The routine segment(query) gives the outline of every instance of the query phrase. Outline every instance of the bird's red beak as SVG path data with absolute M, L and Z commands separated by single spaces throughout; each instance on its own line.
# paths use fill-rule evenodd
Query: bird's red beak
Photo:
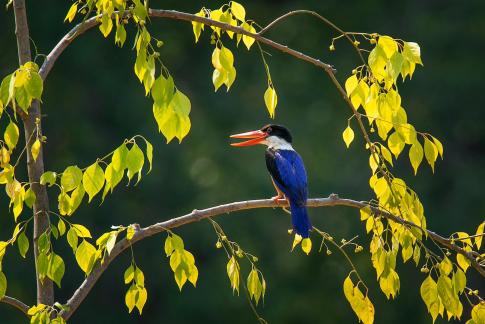
M 238 138 L 247 139 L 249 138 L 250 140 L 237 143 L 231 143 L 230 145 L 235 147 L 250 146 L 254 145 L 259 144 L 265 140 L 265 139 L 268 135 L 264 132 L 260 130 L 255 130 L 257 131 L 253 131 L 237 134 L 231 135 L 230 138 Z

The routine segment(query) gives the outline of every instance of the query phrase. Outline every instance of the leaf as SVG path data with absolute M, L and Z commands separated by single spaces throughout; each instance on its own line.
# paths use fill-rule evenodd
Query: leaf
M 190 100 L 180 91 L 176 91 L 169 105 L 158 105 L 156 102 L 153 107 L 153 112 L 159 127 L 159 129 L 166 138 L 168 144 L 175 136 L 181 141 L 189 132 L 191 125 L 190 120 L 188 116 L 191 108 Z
M 255 298 L 254 299 L 257 305 L 258 304 L 260 297 L 261 299 L 262 289 L 262 285 L 260 280 L 258 274 L 257 270 L 253 268 L 250 273 L 247 279 L 247 287 L 251 298 Z
M 155 81 L 152 87 L 151 92 L 152 97 L 154 101 L 157 105 L 168 105 L 172 99 L 174 95 L 175 88 L 173 79 L 170 75 L 167 79 L 161 74 Z
M 470 265 L 470 261 L 465 257 L 461 254 L 458 253 L 456 256 L 457 261 L 458 265 L 462 268 L 465 273 Z
M 441 158 L 443 159 L 443 146 L 441 142 L 436 138 L 432 136 L 431 136 L 433 140 L 433 141 L 436 146 L 438 150 L 438 152 Z
M 356 75 L 354 74 L 353 73 L 345 82 L 345 87 L 347 94 L 348 97 L 350 97 L 359 84 L 359 80 L 358 80 Z
M 106 243 L 106 252 L 107 252 L 109 256 L 116 243 L 117 236 L 118 232 L 116 231 L 111 231 L 108 239 Z
M 85 240 L 84 239 L 78 247 L 75 254 L 76 260 L 80 268 L 83 270 L 86 275 L 89 275 L 96 260 L 96 250 L 94 246 Z
M 450 260 L 446 257 L 444 257 L 439 266 L 439 269 L 442 275 L 444 276 L 448 276 L 451 272 L 453 269 L 453 265 Z
M 427 137 L 425 137 L 424 146 L 424 150 L 425 156 L 428 162 L 432 169 L 433 173 L 434 173 L 434 164 L 438 156 L 438 150 L 435 144 L 430 141 Z
M 24 231 L 18 236 L 17 241 L 18 246 L 20 255 L 24 258 L 26 257 L 26 254 L 29 248 L 29 241 L 25 233 L 25 231 Z
M 219 61 L 223 69 L 228 70 L 229 70 L 233 67 L 234 61 L 234 57 L 231 51 L 227 48 L 223 46 L 220 48 L 219 55 Z
M 127 268 L 124 273 L 124 283 L 127 284 L 128 284 L 134 280 L 134 268 L 132 264 Z
M 78 4 L 76 1 L 70 8 L 64 20 L 64 23 L 67 19 L 69 22 L 69 23 L 73 21 L 77 12 Z
M 390 150 L 394 155 L 396 160 L 402 151 L 405 145 L 404 141 L 403 141 L 398 133 L 399 132 L 394 132 L 389 136 L 388 141 L 388 146 Z
M 38 72 L 31 72 L 30 77 L 28 81 L 25 85 L 25 89 L 27 94 L 31 97 L 36 99 L 40 99 L 43 91 L 43 81 Z
M 67 215 L 72 215 L 74 212 L 80 205 L 85 194 L 85 190 L 83 186 L 79 185 L 71 194 L 69 205 L 69 209 Z
M 277 105 L 278 97 L 277 99 L 277 94 L 275 90 L 272 85 L 269 85 L 267 89 L 264 94 L 264 101 L 271 118 L 274 118 L 275 114 L 275 110 Z
M 65 234 L 66 230 L 66 226 L 64 221 L 60 218 L 57 226 L 59 233 L 60 236 L 63 236 Z
M 378 45 L 382 48 L 386 55 L 389 60 L 392 57 L 395 52 L 397 52 L 398 48 L 396 41 L 391 37 L 387 36 L 379 36 L 378 43 Z
M 356 315 L 358 316 L 359 320 L 366 324 L 374 322 L 374 307 L 372 303 L 367 296 L 364 296 L 357 286 L 354 287 L 353 283 L 349 276 L 344 280 L 343 288 L 345 297 L 347 299 Z
M 31 153 L 34 160 L 35 161 L 36 161 L 40 151 L 41 145 L 41 141 L 40 143 L 39 139 L 35 139 L 37 140 L 32 144 L 31 149 Z
M 414 42 L 404 42 L 403 53 L 404 58 L 413 63 L 423 65 L 421 58 L 420 48 L 418 44 Z
M 242 35 L 242 40 L 249 51 L 251 47 L 254 44 L 255 40 L 253 37 L 245 35 Z M 243 29 L 253 34 L 257 33 L 256 32 L 256 29 L 254 28 L 252 24 L 248 24 L 247 22 L 244 22 L 241 26 Z
M 105 180 L 104 173 L 102 169 L 96 161 L 95 163 L 90 166 L 84 171 L 83 178 L 83 185 L 85 190 L 88 194 L 89 198 L 88 202 L 90 202 L 95 195 L 101 190 L 104 184 Z
M 452 283 L 450 278 L 446 276 L 441 275 L 438 279 L 437 283 L 438 295 L 446 310 L 452 314 L 457 315 L 459 308 L 459 302 L 458 298 L 452 288 Z
M 459 293 L 463 293 L 464 289 L 465 289 L 467 280 L 465 274 L 461 269 L 457 269 L 453 276 L 452 280 L 454 289 Z
M 346 126 L 348 127 L 343 131 L 342 137 L 343 135 L 343 139 L 348 149 L 354 138 L 354 132 L 350 126 Z
M 19 129 L 15 123 L 11 121 L 10 121 L 4 133 L 4 138 L 5 142 L 8 146 L 10 151 L 12 151 L 16 146 L 18 142 L 19 136 Z
M 233 290 L 233 293 L 236 289 L 239 295 L 239 265 L 237 261 L 233 255 L 229 260 L 226 267 L 227 271 L 227 274 L 231 283 L 231 286 Z
M 83 238 L 92 238 L 90 231 L 84 226 L 80 224 L 72 224 L 72 228 L 76 231 L 77 236 Z
M 199 39 L 201 33 L 204 29 L 204 24 L 198 22 L 192 21 L 193 31 L 195 38 L 195 43 L 197 43 Z M 205 17 L 205 13 L 203 9 L 202 9 L 197 13 L 194 15 L 201 17 Z
M 1 299 L 5 296 L 7 288 L 7 280 L 5 275 L 1 270 L 0 272 L 0 299 Z
M 483 238 L 483 236 L 485 228 L 485 222 L 482 222 L 477 228 L 476 233 L 475 242 L 476 248 L 477 246 L 477 251 L 480 250 Z
M 99 27 L 99 28 L 101 32 L 105 38 L 109 35 L 113 27 L 113 23 L 111 18 L 108 14 L 104 13 L 101 19 L 101 23 Z
M 484 323 L 485 321 L 485 302 L 481 301 L 481 302 L 474 306 L 471 312 L 471 316 L 473 321 L 475 321 L 476 324 Z
M 136 302 L 137 289 L 135 284 L 132 284 L 128 290 L 125 296 L 125 303 L 128 308 L 129 313 L 131 313 L 131 312 L 135 306 Z
M 152 168 L 153 154 L 153 147 L 151 143 L 146 140 L 146 153 L 147 159 L 149 163 L 149 169 L 147 173 L 147 174 L 151 172 Z
M 123 47 L 123 46 L 126 40 L 126 31 L 123 24 L 121 23 L 116 27 L 115 40 L 115 45 L 116 43 L 119 47 Z
M 75 229 L 71 227 L 68 231 L 67 234 L 67 240 L 69 245 L 70 245 L 74 252 L 75 252 L 78 246 L 78 237 L 77 233 Z
M 133 225 L 131 225 L 127 228 L 126 232 L 126 236 L 127 240 L 131 240 L 133 237 L 135 233 L 135 229 Z
M 232 14 L 239 20 L 243 22 L 245 21 L 245 16 L 246 14 L 245 9 L 242 5 L 237 2 L 233 1 L 231 1 L 230 4 Z
M 34 192 L 30 186 L 29 188 L 25 193 L 24 199 L 24 203 L 30 208 L 32 208 L 35 203 L 36 199 L 36 196 Z
M 61 287 L 61 281 L 64 275 L 65 271 L 65 265 L 63 259 L 58 255 L 52 252 L 49 256 L 49 261 L 47 273 L 47 276 L 56 283 L 59 288 Z
M 312 243 L 310 239 L 311 238 L 304 238 L 301 243 L 301 247 L 304 253 L 305 252 L 308 256 L 312 248 Z
M 142 151 L 136 143 L 134 143 L 132 147 L 128 152 L 126 159 L 126 163 L 128 171 L 127 175 L 130 180 L 131 180 L 136 173 L 139 173 L 138 180 L 139 181 L 141 177 L 141 171 L 143 167 L 144 163 L 144 156 Z
M 135 306 L 136 306 L 138 310 L 140 315 L 142 314 L 142 311 L 145 304 L 147 300 L 147 292 L 146 288 L 142 287 L 138 287 L 138 295 L 137 297 Z
M 80 184 L 83 178 L 83 174 L 80 168 L 76 166 L 70 166 L 66 168 L 62 174 L 61 179 L 61 187 L 67 192 L 71 191 L 78 187 Z
M 412 145 L 409 150 L 409 158 L 415 174 L 416 176 L 418 168 L 422 161 L 423 157 L 423 149 L 420 143 L 416 140 Z
M 440 303 L 438 296 L 437 284 L 429 274 L 428 276 L 423 282 L 420 288 L 420 293 L 423 300 L 427 307 L 428 311 L 432 317 L 434 322 L 437 316 L 439 311 Z
M 167 257 L 168 257 L 173 253 L 174 249 L 172 242 L 172 238 L 171 236 L 167 236 L 166 241 L 165 239 L 164 250 L 165 252 Z
M 40 184 L 42 185 L 46 185 L 46 183 L 49 187 L 55 184 L 57 175 L 56 173 L 51 171 L 46 171 L 48 172 L 44 172 L 40 178 Z

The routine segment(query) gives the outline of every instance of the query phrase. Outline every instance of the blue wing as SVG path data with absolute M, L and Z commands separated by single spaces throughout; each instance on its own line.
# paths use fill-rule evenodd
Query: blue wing
M 268 165 L 268 168 L 276 184 L 280 189 L 289 199 L 298 204 L 305 204 L 308 196 L 307 187 L 307 176 L 303 161 L 299 154 L 292 150 L 279 150 L 271 152 L 273 160 L 272 166 Z

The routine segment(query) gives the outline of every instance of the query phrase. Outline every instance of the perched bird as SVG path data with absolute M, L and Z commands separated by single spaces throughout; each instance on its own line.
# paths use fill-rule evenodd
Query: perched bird
M 309 237 L 309 232 L 312 226 L 307 213 L 306 203 L 308 195 L 307 184 L 307 176 L 303 161 L 299 154 L 292 147 L 292 137 L 288 129 L 280 125 L 269 124 L 258 130 L 232 135 L 231 138 L 250 139 L 244 142 L 234 143 L 230 145 L 238 147 L 262 144 L 267 146 L 265 156 L 267 168 L 272 178 L 272 180 L 277 192 L 277 196 L 271 198 L 275 200 L 286 198 L 289 203 L 291 211 L 293 227 L 297 234 L 304 238 Z

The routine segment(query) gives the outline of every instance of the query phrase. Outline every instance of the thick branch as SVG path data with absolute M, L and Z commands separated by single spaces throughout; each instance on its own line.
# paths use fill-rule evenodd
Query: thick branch
M 262 199 L 230 203 L 201 210 L 195 210 L 188 214 L 149 226 L 144 228 L 137 228 L 135 233 L 131 241 L 123 239 L 116 244 L 110 255 L 105 258 L 102 264 L 98 263 L 89 275 L 75 292 L 71 298 L 67 301 L 68 311 L 61 312 L 61 316 L 65 319 L 69 319 L 93 288 L 97 281 L 115 258 L 132 244 L 159 233 L 163 232 L 167 229 L 171 229 L 207 218 L 238 211 L 251 209 L 266 208 L 288 207 L 287 200 L 281 200 L 277 202 L 271 199 Z M 469 259 L 474 267 L 481 275 L 485 277 L 485 270 L 464 250 L 453 244 L 447 239 L 429 230 L 424 231 L 419 226 L 377 208 L 371 207 L 375 213 L 392 221 L 408 226 L 416 227 L 426 233 L 429 237 L 456 252 L 462 254 Z M 369 205 L 367 202 L 341 198 L 334 194 L 326 198 L 317 198 L 307 200 L 307 207 L 345 206 L 357 208 L 359 209 Z
M 48 216 L 49 203 L 45 186 L 41 186 L 39 183 L 40 176 L 44 173 L 43 152 L 42 147 L 36 160 L 34 160 L 30 149 L 35 137 L 31 135 L 37 131 L 41 134 L 40 106 L 39 101 L 34 100 L 28 110 L 28 115 L 23 115 L 24 133 L 27 150 L 27 170 L 31 187 L 35 194 L 36 200 L 33 208 L 34 216 L 34 232 L 33 236 L 35 261 L 38 256 L 37 238 L 49 228 L 50 224 Z M 25 0 L 13 0 L 15 18 L 19 63 L 21 65 L 31 60 L 30 39 L 25 4 Z M 40 279 L 36 270 L 37 292 L 37 303 L 41 303 L 51 305 L 54 303 L 54 293 L 52 281 L 46 278 L 43 282 Z
M 163 10 L 149 9 L 149 17 L 166 18 L 191 22 L 198 22 L 210 26 L 217 27 L 254 38 L 258 42 L 262 43 L 302 60 L 313 64 L 318 67 L 323 68 L 328 74 L 333 74 L 335 71 L 331 65 L 322 62 L 318 59 L 309 56 L 279 43 L 273 41 L 259 34 L 247 31 L 239 27 L 202 17 L 187 13 L 171 10 Z M 99 24 L 99 16 L 95 16 L 75 26 L 69 33 L 65 35 L 47 56 L 39 72 L 42 78 L 45 79 L 58 58 L 74 39 L 83 33 Z
M 26 315 L 29 309 L 29 306 L 28 306 L 21 301 L 12 297 L 6 296 L 4 296 L 4 297 L 0 299 L 0 302 L 3 303 L 8 304 L 18 309 Z

